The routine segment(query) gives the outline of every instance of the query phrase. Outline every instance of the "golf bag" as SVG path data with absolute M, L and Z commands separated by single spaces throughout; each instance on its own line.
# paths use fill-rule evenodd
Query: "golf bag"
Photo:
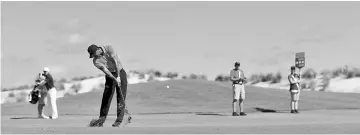
M 36 85 L 33 90 L 29 93 L 28 97 L 28 101 L 32 104 L 36 104 L 39 100 L 40 96 L 40 92 L 38 90 L 34 90 L 36 89 Z

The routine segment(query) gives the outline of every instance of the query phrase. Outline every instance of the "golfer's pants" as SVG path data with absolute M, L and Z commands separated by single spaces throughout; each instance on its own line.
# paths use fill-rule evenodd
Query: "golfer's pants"
M 113 95 L 114 95 L 114 91 L 116 88 L 117 104 L 117 120 L 122 120 L 124 115 L 125 103 L 126 96 L 127 90 L 127 77 L 126 73 L 122 68 L 120 71 L 121 85 L 121 87 L 118 87 L 117 82 L 114 80 L 106 76 L 105 88 L 104 91 L 103 95 L 102 100 L 100 111 L 100 118 L 106 118 L 108 114 Z M 111 73 L 115 76 L 113 77 L 117 77 L 119 76 L 115 73 Z

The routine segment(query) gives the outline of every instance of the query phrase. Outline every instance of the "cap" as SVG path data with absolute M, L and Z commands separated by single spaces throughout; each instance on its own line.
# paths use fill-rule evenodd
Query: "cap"
M 48 72 L 51 70 L 47 67 L 44 67 L 43 71 Z
M 291 66 L 291 70 L 295 70 L 295 66 Z
M 240 62 L 235 62 L 235 66 L 238 65 L 240 65 Z
M 92 56 L 96 51 L 98 48 L 98 46 L 94 44 L 93 44 L 89 46 L 87 52 L 88 50 L 89 56 L 90 54 L 89 58 L 90 58 L 94 57 Z

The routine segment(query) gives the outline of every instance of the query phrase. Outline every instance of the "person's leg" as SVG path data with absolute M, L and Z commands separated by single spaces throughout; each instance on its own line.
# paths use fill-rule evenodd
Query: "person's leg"
M 125 111 L 126 106 L 125 102 L 127 94 L 127 86 L 128 82 L 127 81 L 127 77 L 126 73 L 123 69 L 120 71 L 121 85 L 119 88 L 118 86 L 116 87 L 117 101 L 117 118 L 113 126 L 118 126 L 122 121 L 125 114 L 126 109 Z
M 105 77 L 105 81 L 106 79 L 105 86 L 101 103 L 100 112 L 100 114 L 99 119 L 95 119 L 91 121 L 89 126 L 92 127 L 101 127 L 105 121 L 108 114 L 108 113 L 112 99 L 115 87 L 116 82 L 110 78 L 106 76 Z
M 232 103 L 233 113 L 236 113 L 237 111 L 236 107 L 238 102 L 238 100 L 237 99 L 233 99 L 233 105 Z
M 291 99 L 290 105 L 291 111 L 291 113 L 294 113 L 295 109 L 295 94 L 294 93 L 290 91 Z
M 240 98 L 239 102 L 240 114 L 241 115 L 243 116 L 247 114 L 244 113 L 244 108 L 245 94 L 245 89 L 244 85 L 239 86 L 240 88 Z
M 104 90 L 101 104 L 100 113 L 100 117 L 98 118 L 102 118 L 106 119 L 110 107 L 114 92 L 115 86 L 116 83 L 111 78 L 107 77 L 106 78 L 105 86 Z
M 49 117 L 45 115 L 43 111 L 45 106 L 47 103 L 47 92 L 44 90 L 42 90 L 39 92 L 40 96 L 38 103 L 38 117 L 41 118 L 49 119 Z
M 240 113 L 243 113 L 244 111 L 244 99 L 241 99 L 240 97 L 239 102 Z
M 299 100 L 300 92 L 299 92 L 295 94 L 295 101 L 294 108 L 296 113 L 299 113 L 298 108 Z
M 233 85 L 233 105 L 232 103 L 233 111 L 233 116 L 238 116 L 236 107 L 237 105 L 238 100 L 239 102 L 240 94 L 240 90 L 238 86 L 237 85 Z
M 51 118 L 53 119 L 57 119 L 58 117 L 58 113 L 56 99 L 57 101 L 57 95 L 56 97 L 57 92 L 55 88 L 53 88 L 48 91 L 48 92 L 50 99 L 50 101 L 52 109 L 52 114 Z

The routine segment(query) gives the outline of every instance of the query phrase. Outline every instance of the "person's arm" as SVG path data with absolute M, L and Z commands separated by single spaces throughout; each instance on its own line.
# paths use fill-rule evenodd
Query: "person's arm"
M 100 69 L 100 70 L 105 73 L 105 75 L 116 81 L 117 80 L 108 69 L 103 66 L 102 66 L 98 68 Z
M 110 54 L 112 59 L 111 60 L 115 63 L 116 67 L 116 72 L 118 76 L 119 78 L 120 76 L 120 71 L 122 68 L 122 64 L 121 66 L 120 60 L 118 55 L 115 51 L 112 46 L 109 45 L 108 48 L 108 50 Z
M 244 74 L 243 70 L 239 70 L 241 71 L 241 78 L 240 79 L 244 82 L 246 82 L 246 78 Z
M 100 70 L 105 73 L 105 75 L 109 77 L 114 80 L 116 80 L 116 79 L 112 74 L 105 66 L 106 65 L 101 64 L 103 63 L 99 63 L 95 61 L 94 62 L 94 66 L 96 67 Z
M 43 85 L 47 83 L 47 79 L 45 79 L 37 83 L 38 87 L 40 85 Z
M 297 82 L 300 83 L 301 79 L 301 75 L 299 74 L 297 74 Z
M 288 78 L 288 79 L 290 83 L 290 84 L 294 84 L 298 82 L 291 76 L 293 75 L 289 75 Z

